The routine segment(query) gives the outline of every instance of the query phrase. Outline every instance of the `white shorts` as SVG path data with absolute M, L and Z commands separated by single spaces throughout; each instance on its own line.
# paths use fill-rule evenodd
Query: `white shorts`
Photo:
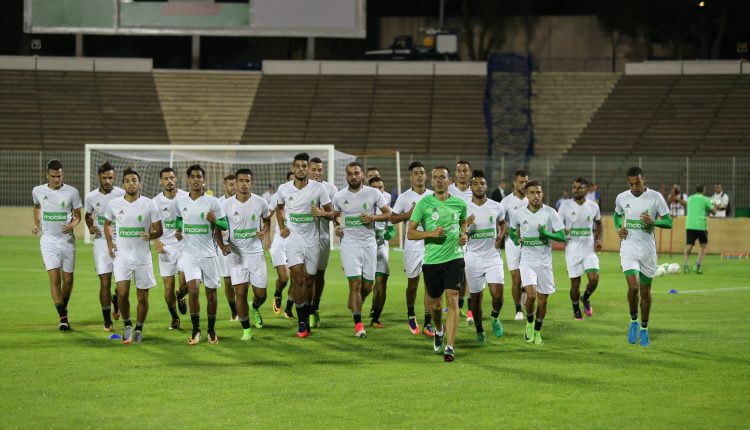
M 505 242 L 505 253 L 506 261 L 509 271 L 518 270 L 520 266 L 521 247 L 514 244 L 511 239 L 507 238 Z
M 591 254 L 585 255 L 574 254 L 572 255 L 565 254 L 567 270 L 569 278 L 577 278 L 582 276 L 585 271 L 587 273 L 592 270 L 599 271 L 599 260 L 597 255 L 593 252 L 589 253 Z
M 286 249 L 287 263 L 289 267 L 295 266 L 300 264 L 304 264 L 305 270 L 309 275 L 313 275 L 317 274 L 320 251 L 320 246 L 318 245 L 308 246 L 298 239 L 296 240 L 289 240 L 285 241 Z
M 197 280 L 201 281 L 208 288 L 216 289 L 220 287 L 220 280 L 218 264 L 218 256 L 206 257 L 195 257 L 187 254 L 183 254 L 180 261 L 181 266 L 185 275 L 186 282 Z
M 465 271 L 469 292 L 476 294 L 481 292 L 485 287 L 485 283 L 500 284 L 504 284 L 504 277 L 503 262 L 498 253 L 496 259 L 491 260 L 480 258 L 473 258 L 469 254 L 465 258 Z
M 267 269 L 264 253 L 259 253 L 242 256 L 235 254 L 229 254 L 230 267 L 231 281 L 232 285 L 236 285 L 248 283 L 254 287 L 263 289 L 267 288 Z
M 279 267 L 277 266 L 287 265 L 287 258 L 285 248 L 285 240 L 279 236 L 274 236 L 269 250 L 271 257 L 273 267 Z
M 387 242 L 385 242 L 377 247 L 376 272 L 376 276 L 389 275 L 390 272 L 389 267 L 389 246 Z
M 97 275 L 108 274 L 113 272 L 113 258 L 109 255 L 108 246 L 106 240 L 94 240 L 93 247 L 93 252 L 95 268 Z
M 422 271 L 422 267 L 424 255 L 423 251 L 409 251 L 404 253 L 403 262 L 404 260 L 404 270 L 406 274 L 407 278 L 412 279 L 418 277 Z
M 325 271 L 328 265 L 330 254 L 330 240 L 321 239 L 320 243 L 320 247 L 319 258 L 317 267 L 318 271 Z
M 234 259 L 232 257 L 232 253 L 228 254 L 229 255 L 224 256 L 220 249 L 218 250 L 217 263 L 219 269 L 219 273 L 220 277 L 225 278 L 231 276 L 230 269 L 234 263 Z
M 73 273 L 75 265 L 75 254 L 76 248 L 74 243 L 40 243 L 40 248 L 46 271 L 61 268 L 63 272 L 69 273 Z
M 630 270 L 636 270 L 648 278 L 653 278 L 655 273 L 657 258 L 656 253 L 637 257 L 636 259 L 630 256 L 621 256 L 621 264 L 623 272 Z
M 373 281 L 375 277 L 377 258 L 377 245 L 372 244 L 368 246 L 360 245 L 342 245 L 341 250 L 341 257 L 342 265 L 345 275 L 349 279 L 361 276 L 365 281 Z
M 545 267 L 538 264 L 528 265 L 522 263 L 519 268 L 521 277 L 522 286 L 525 287 L 532 285 L 536 286 L 536 291 L 543 294 L 552 294 L 555 292 L 554 277 L 551 267 Z
M 151 260 L 144 262 L 133 263 L 124 258 L 115 256 L 113 263 L 113 271 L 116 282 L 129 281 L 133 280 L 137 289 L 148 289 L 153 288 L 156 284 L 153 272 L 153 264 Z
M 179 242 L 174 244 L 165 244 L 164 246 L 165 253 L 161 254 L 157 254 L 158 256 L 160 275 L 162 277 L 172 277 L 182 270 L 180 266 L 180 261 L 183 251 L 183 244 Z

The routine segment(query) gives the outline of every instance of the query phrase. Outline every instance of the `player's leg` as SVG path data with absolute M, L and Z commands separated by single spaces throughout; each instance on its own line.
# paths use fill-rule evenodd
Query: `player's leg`
M 143 335 L 142 335 L 144 323 L 145 323 L 149 308 L 149 302 L 148 297 L 150 289 L 146 289 L 136 288 L 137 296 L 137 310 L 136 325 L 135 329 L 133 343 L 139 343 L 142 341 Z
M 534 323 L 534 344 L 544 344 L 541 336 L 541 330 L 543 323 L 545 317 L 547 312 L 548 294 L 537 291 L 537 306 L 536 319 Z
M 590 298 L 597 288 L 599 280 L 599 272 L 598 268 L 591 268 L 585 270 L 588 282 L 587 283 L 586 288 L 581 298 L 581 300 L 584 306 L 584 312 L 587 316 L 591 317 L 593 314 L 593 309 L 590 302 Z
M 527 321 L 525 333 L 525 338 L 528 343 L 533 342 L 534 332 L 534 326 L 535 310 L 534 306 L 537 298 L 536 285 L 534 284 L 528 284 L 524 285 L 526 296 L 525 308 Z
M 236 308 L 239 321 L 243 330 L 242 340 L 248 341 L 252 339 L 252 332 L 249 314 L 248 295 L 249 283 L 235 283 L 234 287 L 236 294 Z
M 522 298 L 520 269 L 516 269 L 514 270 L 510 270 L 512 285 L 511 293 L 513 298 L 516 310 L 515 320 L 522 320 L 523 316 L 521 300 Z
M 203 274 L 203 283 L 205 287 L 205 294 L 207 302 L 207 317 L 208 327 L 207 331 L 209 344 L 217 344 L 219 340 L 215 330 L 215 324 L 217 316 L 218 304 L 218 297 L 217 290 L 221 285 L 221 279 L 218 262 L 219 257 L 211 257 L 201 259 L 201 270 Z
M 75 264 L 75 245 L 61 245 L 61 281 L 62 279 L 61 289 L 62 301 L 66 308 L 71 297 L 74 284 L 74 273 L 73 275 Z
M 188 302 L 192 328 L 191 336 L 189 340 L 189 345 L 194 345 L 199 343 L 201 335 L 200 320 L 200 283 L 203 276 L 200 265 L 200 259 L 184 254 L 183 254 L 180 261 L 185 277 L 188 293 Z
M 268 249 L 271 256 L 272 266 L 276 269 L 277 277 L 275 284 L 274 299 L 272 305 L 273 312 L 277 315 L 281 314 L 282 310 L 282 293 L 289 281 L 289 273 L 287 265 L 287 259 L 284 247 L 284 240 L 280 238 L 275 238 Z M 288 318 L 293 318 L 291 311 L 294 303 L 289 293 L 286 305 L 285 316 Z
M 231 282 L 231 277 L 225 276 L 223 279 L 224 290 L 227 301 L 228 306 L 230 309 L 231 316 L 230 321 L 238 321 L 238 315 L 236 307 L 236 292 Z
M 133 327 L 131 318 L 129 297 L 130 283 L 129 277 L 124 277 L 128 272 L 123 268 L 121 273 L 116 274 L 116 288 L 118 297 L 118 301 L 124 326 L 123 337 L 123 343 L 128 344 L 132 343 L 133 339 Z M 116 267 L 115 270 L 119 270 Z
M 575 320 L 582 320 L 583 318 L 582 313 L 580 307 L 580 292 L 581 276 L 579 276 L 574 278 L 570 278 L 571 285 L 570 292 L 570 298 L 572 305 L 574 317 Z
M 310 313 L 311 325 L 314 327 L 318 327 L 320 323 L 320 319 L 319 306 L 325 286 L 325 275 L 330 255 L 330 241 L 321 241 L 317 254 L 317 270 L 315 271 L 313 287 L 311 294 L 311 306 Z
M 180 319 L 177 310 L 177 301 L 175 291 L 175 276 L 162 276 L 162 280 L 164 285 L 164 299 L 172 320 L 169 329 L 172 330 L 179 329 L 180 325 Z
M 486 343 L 486 339 L 483 328 L 482 317 L 482 311 L 483 291 L 477 292 L 479 293 L 470 292 L 469 309 L 472 313 L 474 318 L 474 325 L 476 330 L 477 336 L 477 341 L 482 344 Z
M 628 288 L 627 295 L 630 317 L 630 322 L 628 334 L 628 339 L 629 343 L 634 344 L 637 339 L 639 324 L 638 319 L 639 297 L 639 292 L 640 288 L 638 276 L 639 272 L 635 269 L 629 269 L 624 271 Z
M 493 333 L 496 337 L 502 337 L 504 333 L 504 330 L 501 322 L 499 318 L 499 314 L 504 303 L 504 284 L 501 282 L 490 282 L 488 285 L 492 300 L 492 304 L 491 321 Z
M 307 274 L 305 273 L 304 264 L 301 263 L 290 266 L 289 268 L 291 284 L 290 291 L 297 312 L 298 326 L 298 330 L 297 335 L 300 337 L 306 337 L 308 334 L 308 329 L 306 325 L 305 304 L 305 286 Z
M 386 301 L 387 293 L 387 288 L 388 274 L 377 272 L 373 289 L 372 310 L 371 314 L 372 318 L 371 326 L 377 328 L 382 328 L 384 327 L 380 319 Z
M 355 326 L 355 336 L 358 338 L 364 338 L 366 335 L 361 319 L 361 315 L 362 299 L 360 293 L 362 286 L 362 278 L 360 274 L 359 276 L 347 276 L 349 288 L 348 307 L 351 311 Z
M 455 339 L 460 317 L 459 313 L 458 302 L 459 292 L 463 284 L 465 277 L 465 264 L 463 258 L 450 261 L 444 264 L 443 286 L 445 290 L 446 299 L 448 311 L 446 318 L 445 331 L 446 340 L 445 344 L 444 361 L 453 361 Z
M 248 268 L 250 284 L 252 285 L 253 294 L 252 305 L 250 309 L 250 316 L 255 327 L 259 329 L 263 327 L 263 319 L 260 312 L 260 307 L 264 304 L 267 299 L 267 288 L 268 276 L 264 254 L 258 254 L 256 255 L 251 255 L 245 258 L 246 264 L 243 261 L 243 265 Z
M 683 273 L 688 274 L 690 270 L 690 256 L 692 251 L 693 245 L 694 244 L 686 244 L 683 254 L 684 258 L 683 265 Z M 700 257 L 700 250 L 699 252 L 699 259 Z
M 420 278 L 420 274 L 422 270 L 422 254 L 418 252 L 404 252 L 403 258 L 404 264 L 404 268 L 407 278 L 406 298 L 407 312 L 407 319 L 410 332 L 415 335 L 420 335 L 420 329 L 415 316 L 415 305 Z
M 425 336 L 430 337 L 434 336 L 434 329 L 432 326 L 432 313 L 430 309 L 430 302 L 427 298 L 427 295 L 425 295 L 423 303 L 425 312 L 424 313 L 424 323 L 422 332 Z
M 702 268 L 701 268 L 703 260 L 705 256 L 708 243 L 708 235 L 707 231 L 700 231 L 698 237 L 700 246 L 698 256 L 696 260 L 696 264 L 694 270 L 698 274 L 702 274 Z
M 444 326 L 442 321 L 443 317 L 443 307 L 442 298 L 444 291 L 443 280 L 445 273 L 444 264 L 429 264 L 422 267 L 425 285 L 424 300 L 430 312 L 435 326 L 435 330 L 433 338 L 433 345 L 435 353 L 441 353 L 443 349 Z M 457 296 L 455 304 L 456 308 L 453 312 L 457 312 Z

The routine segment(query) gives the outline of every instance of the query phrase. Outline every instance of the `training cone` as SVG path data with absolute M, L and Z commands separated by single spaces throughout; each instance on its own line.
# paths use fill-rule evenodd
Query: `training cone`
M 671 289 L 669 292 L 669 294 L 676 294 L 679 292 L 675 289 Z
M 119 334 L 115 333 L 111 334 L 108 339 L 111 340 L 121 340 L 122 338 Z

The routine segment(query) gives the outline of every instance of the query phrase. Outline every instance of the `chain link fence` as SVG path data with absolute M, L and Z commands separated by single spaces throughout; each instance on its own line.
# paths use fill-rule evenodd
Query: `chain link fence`
M 624 172 L 631 166 L 641 166 L 650 187 L 667 195 L 676 183 L 686 194 L 693 194 L 697 184 L 702 183 L 707 186 L 707 195 L 713 194 L 714 183 L 722 183 L 724 192 L 729 195 L 733 215 L 741 208 L 750 208 L 750 157 L 708 157 L 704 156 L 686 157 L 621 156 L 559 157 L 522 157 L 504 156 L 491 159 L 474 157 L 402 153 L 400 157 L 401 191 L 410 188 L 408 166 L 413 161 L 421 161 L 429 170 L 436 165 L 445 165 L 453 169 L 458 160 L 463 159 L 471 162 L 473 169 L 484 169 L 488 179 L 488 193 L 498 185 L 500 179 L 506 179 L 510 185 L 515 169 L 524 168 L 529 172 L 530 178 L 543 181 L 545 192 L 545 203 L 552 207 L 563 191 L 570 191 L 573 179 L 580 176 L 598 185 L 603 213 L 612 213 L 616 195 L 628 188 Z M 60 159 L 64 165 L 65 182 L 79 189 L 83 197 L 89 190 L 83 190 L 84 176 L 84 154 L 82 150 L 3 150 L 0 159 L 0 169 L 6 173 L 6 186 L 0 189 L 0 206 L 31 206 L 31 191 L 34 186 L 46 183 L 46 163 L 52 159 Z M 394 155 L 360 157 L 366 166 L 375 166 L 379 168 L 387 189 L 395 194 L 397 186 L 397 168 Z M 258 178 L 261 184 L 267 182 L 262 178 Z

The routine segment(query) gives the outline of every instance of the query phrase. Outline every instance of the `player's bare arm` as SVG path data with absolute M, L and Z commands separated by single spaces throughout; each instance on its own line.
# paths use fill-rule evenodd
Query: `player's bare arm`
M 435 230 L 427 231 L 419 231 L 417 228 L 418 224 L 412 221 L 409 221 L 407 231 L 407 238 L 410 240 L 423 240 L 429 238 L 436 238 L 443 237 L 445 233 L 444 227 L 441 226 L 436 228 Z
M 105 220 L 104 231 L 105 238 L 107 242 L 108 250 L 110 257 L 114 258 L 117 248 L 113 240 L 112 226 L 112 222 L 109 220 Z
M 78 209 L 73 209 L 73 217 L 70 223 L 62 225 L 62 232 L 67 234 L 74 230 L 75 227 L 80 223 L 81 219 L 81 212 L 80 208 L 76 208 Z
M 278 204 L 276 211 L 277 225 L 279 229 L 280 236 L 283 238 L 287 238 L 290 233 L 286 226 L 285 217 L 285 204 Z
M 40 230 L 41 216 L 41 210 L 40 205 L 34 205 L 33 215 L 34 217 L 34 225 L 31 230 L 34 235 L 38 234 Z

